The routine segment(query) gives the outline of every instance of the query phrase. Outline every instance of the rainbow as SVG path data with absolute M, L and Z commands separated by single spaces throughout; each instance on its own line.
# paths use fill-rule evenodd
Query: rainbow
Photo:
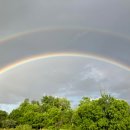
M 61 57 L 78 57 L 91 59 L 100 61 L 111 64 L 115 66 L 130 72 L 130 67 L 117 62 L 112 60 L 108 59 L 105 58 L 100 56 L 100 57 L 95 55 L 89 54 L 73 53 L 54 53 L 50 54 L 47 54 L 39 55 L 28 58 L 22 60 L 7 66 L 0 70 L 0 74 L 2 74 L 16 68 L 17 67 L 18 67 L 27 63 L 42 59 L 52 58 Z
M 17 67 L 27 63 L 30 62 L 31 62 L 42 59 L 50 58 L 61 57 L 61 56 L 63 57 L 67 56 L 76 57 L 80 57 L 92 59 L 97 60 L 111 64 L 121 68 L 127 71 L 130 71 L 130 67 L 127 65 L 117 62 L 114 60 L 107 58 L 106 58 L 102 56 L 91 54 L 83 54 L 75 52 L 73 53 L 67 52 L 63 52 L 61 53 L 55 53 L 45 54 L 35 55 L 31 57 L 26 58 L 16 62 L 7 66 L 4 66 L 6 67 L 0 69 L 0 74 L 2 74 Z M 127 36 L 125 36 L 119 33 L 114 33 L 109 31 L 96 29 L 90 29 L 92 28 L 88 29 L 82 28 L 77 29 L 73 28 L 69 29 L 65 28 L 56 28 L 50 29 L 48 28 L 44 29 L 46 28 L 42 29 L 36 29 L 31 31 L 21 32 L 10 36 L 4 37 L 0 39 L 0 44 L 2 44 L 14 39 L 28 35 L 39 32 L 45 32 L 62 31 L 70 31 L 68 30 L 80 31 L 82 31 L 78 33 L 84 32 L 82 33 L 84 33 L 90 32 L 101 33 L 114 36 L 116 37 L 120 37 L 126 39 L 130 41 L 130 38 Z
M 40 32 L 48 32 L 63 31 L 79 31 L 87 33 L 88 32 L 100 33 L 108 35 L 111 35 L 115 37 L 118 37 L 126 39 L 130 41 L 130 37 L 122 34 L 121 33 L 117 33 L 106 30 L 97 29 L 89 28 L 70 28 L 72 29 L 68 28 L 43 28 L 45 29 L 41 28 L 37 28 L 39 29 L 35 29 L 30 31 L 21 32 L 8 36 L 6 36 L 2 38 L 0 38 L 0 44 L 4 43 L 8 41 L 13 40 L 17 38 L 21 37 L 35 33 Z

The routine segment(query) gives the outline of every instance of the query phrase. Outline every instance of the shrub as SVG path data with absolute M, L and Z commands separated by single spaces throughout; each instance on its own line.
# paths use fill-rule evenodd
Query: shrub
M 29 125 L 20 125 L 16 127 L 16 130 L 32 130 L 32 127 Z

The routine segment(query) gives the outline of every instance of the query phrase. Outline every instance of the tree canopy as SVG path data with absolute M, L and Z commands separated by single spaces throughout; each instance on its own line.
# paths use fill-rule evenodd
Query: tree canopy
M 62 98 L 50 96 L 46 96 L 42 97 L 41 101 L 29 101 L 29 99 L 25 99 L 19 106 L 19 107 L 15 109 L 9 114 L 7 112 L 0 110 L 0 127 L 3 128 L 16 128 L 16 129 L 24 127 L 29 129 L 34 128 L 34 129 L 38 129 L 42 128 L 59 130 L 59 129 L 82 130 L 130 130 L 130 106 L 126 101 L 119 99 L 113 97 L 107 94 L 101 94 L 101 97 L 93 100 L 88 97 L 83 97 L 78 106 L 72 109 L 70 101 L 65 98 Z

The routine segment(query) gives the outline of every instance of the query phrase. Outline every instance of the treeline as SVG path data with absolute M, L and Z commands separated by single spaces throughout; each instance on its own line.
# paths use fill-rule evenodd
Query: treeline
M 99 99 L 91 100 L 91 99 L 87 97 L 83 97 L 79 104 L 76 108 L 72 109 L 71 106 L 70 101 L 65 98 L 61 98 L 50 96 L 45 96 L 40 100 L 42 101 L 30 101 L 27 99 L 24 100 L 17 109 L 14 109 L 9 115 L 7 112 L 0 110 L 0 128 L 19 128 L 23 126 L 28 129 L 30 128 L 36 129 L 40 129 L 42 128 L 52 130 L 50 129 L 58 130 L 62 129 L 73 130 L 130 130 L 130 108 L 129 104 L 125 101 L 123 100 L 117 99 L 107 94 L 101 94 L 101 96 Z

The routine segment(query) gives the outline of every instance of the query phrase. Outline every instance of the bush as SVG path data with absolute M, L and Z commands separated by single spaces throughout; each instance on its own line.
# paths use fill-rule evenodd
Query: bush
M 16 127 L 16 121 L 15 121 L 11 119 L 7 119 L 3 121 L 2 122 L 2 127 L 5 128 L 12 128 Z
M 17 126 L 15 130 L 32 130 L 32 127 L 29 125 L 21 125 Z

